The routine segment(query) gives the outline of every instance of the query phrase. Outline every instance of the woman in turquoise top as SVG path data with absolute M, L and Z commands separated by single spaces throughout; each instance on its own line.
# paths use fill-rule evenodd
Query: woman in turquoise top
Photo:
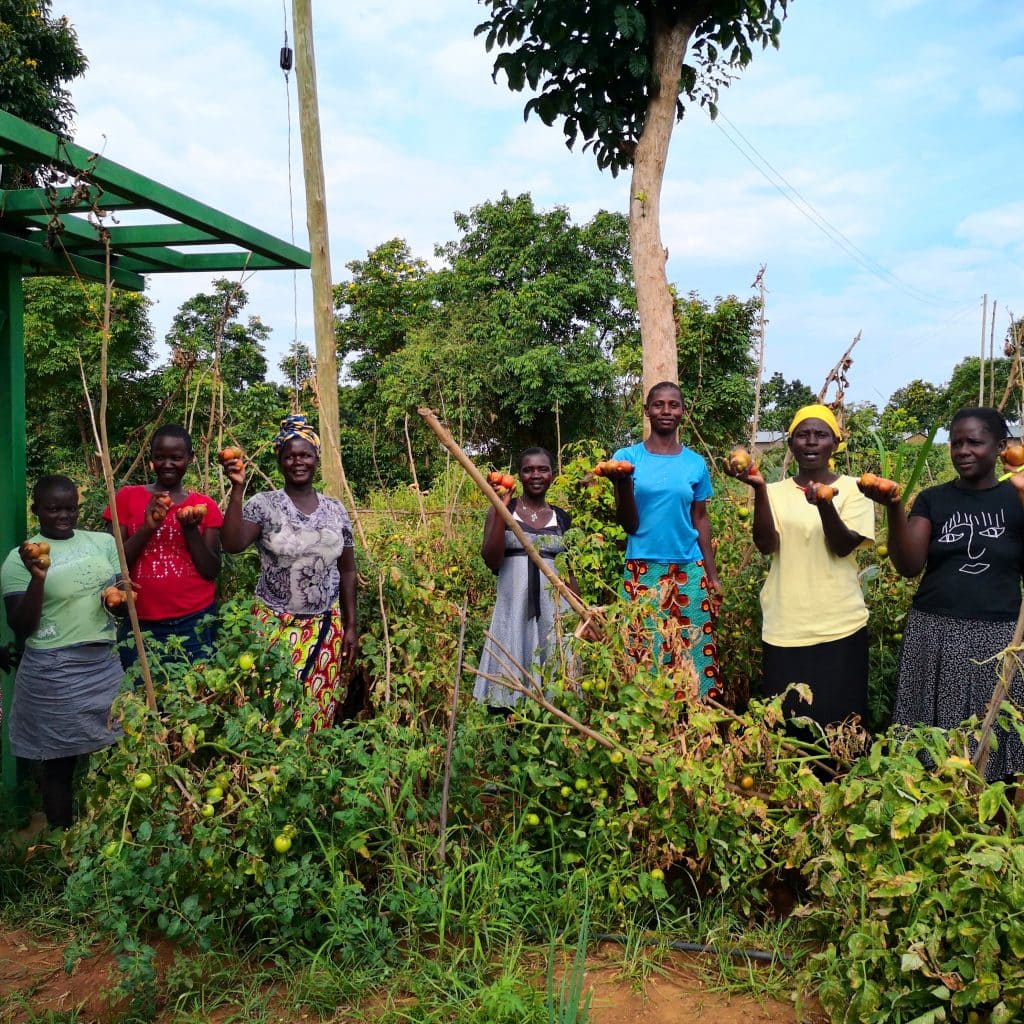
M 616 451 L 613 459 L 632 463 L 633 471 L 606 470 L 614 485 L 617 521 L 628 532 L 623 592 L 631 601 L 646 600 L 652 603 L 652 617 L 638 626 L 630 638 L 629 649 L 635 660 L 677 669 L 693 664 L 696 674 L 693 687 L 677 687 L 677 698 L 693 695 L 718 697 L 721 690 L 713 623 L 721 604 L 721 591 L 714 560 L 707 503 L 713 492 L 709 473 L 703 458 L 679 442 L 678 431 L 684 408 L 681 392 L 677 384 L 665 381 L 652 387 L 643 410 L 650 423 L 650 435 L 644 442 Z

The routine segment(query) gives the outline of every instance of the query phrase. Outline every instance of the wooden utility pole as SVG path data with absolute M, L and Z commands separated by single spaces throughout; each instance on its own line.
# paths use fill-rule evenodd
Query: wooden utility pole
M 995 400 L 995 379 L 994 356 L 994 335 L 997 305 L 997 300 L 993 299 L 990 321 L 989 356 L 989 374 L 990 378 L 989 391 L 989 404 L 994 406 Z
M 766 320 L 765 316 L 766 288 L 764 282 L 764 277 L 766 265 L 762 264 L 751 287 L 758 289 L 759 305 L 758 332 L 758 366 L 755 384 L 753 417 L 751 422 L 750 451 L 757 458 L 757 435 L 759 427 L 759 421 L 762 391 L 765 354 L 765 334 Z
M 293 0 L 293 22 L 300 131 L 302 148 L 311 269 L 316 360 L 316 374 L 320 427 L 323 442 L 321 469 L 325 492 L 339 499 L 343 497 L 342 469 L 339 443 L 338 378 L 325 189 L 313 40 L 311 0 Z
M 983 313 L 981 329 L 981 338 L 979 368 L 979 389 L 978 406 L 984 406 L 985 374 L 985 357 L 986 327 L 988 312 L 988 298 L 986 292 L 983 297 Z

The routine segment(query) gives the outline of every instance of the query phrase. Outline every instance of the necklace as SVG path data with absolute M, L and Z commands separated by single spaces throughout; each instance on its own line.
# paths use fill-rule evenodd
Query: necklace
M 529 517 L 531 524 L 536 525 L 540 517 L 549 508 L 546 504 L 535 510 L 529 507 L 521 500 L 517 506 L 517 510 Z

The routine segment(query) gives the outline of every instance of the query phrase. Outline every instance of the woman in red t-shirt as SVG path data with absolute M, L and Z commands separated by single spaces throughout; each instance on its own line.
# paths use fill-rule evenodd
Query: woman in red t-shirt
M 215 583 L 221 564 L 220 533 L 223 517 L 218 505 L 208 496 L 184 489 L 181 482 L 194 457 L 191 438 L 187 430 L 180 425 L 166 425 L 156 430 L 151 441 L 150 464 L 156 478 L 152 484 L 125 486 L 116 493 L 117 512 L 131 578 L 139 586 L 136 602 L 141 627 L 159 641 L 178 636 L 190 660 L 204 657 L 212 647 L 214 636 L 212 617 L 216 612 Z M 128 665 L 136 656 L 133 648 L 122 655 Z M 110 519 L 109 507 L 103 517 Z M 180 515 L 185 508 L 193 511 Z

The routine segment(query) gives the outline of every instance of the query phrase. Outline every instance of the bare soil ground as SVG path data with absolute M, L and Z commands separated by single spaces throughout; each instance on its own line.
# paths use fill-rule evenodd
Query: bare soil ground
M 663 960 L 660 969 L 640 985 L 623 978 L 619 948 L 608 945 L 595 950 L 588 962 L 585 982 L 592 995 L 590 1024 L 673 1024 L 696 1021 L 705 1024 L 826 1024 L 826 1018 L 813 1009 L 799 1017 L 791 1004 L 716 991 L 706 962 L 689 954 L 674 955 Z M 118 983 L 115 959 L 103 950 L 77 964 L 69 975 L 64 970 L 64 947 L 60 942 L 42 940 L 22 930 L 0 931 L 0 1020 L 5 1024 L 18 1024 L 27 1020 L 67 1015 L 78 1024 L 114 1024 L 125 1010 L 111 1003 L 106 993 Z M 349 1010 L 339 1009 L 335 1024 L 373 1020 L 372 1009 L 353 1007 Z M 158 964 L 165 968 L 175 956 L 171 946 L 158 946 Z M 220 1008 L 206 1023 L 241 1019 L 226 1008 Z M 290 1013 L 277 1019 L 295 1024 L 297 1015 Z M 169 1024 L 173 1018 L 166 1014 L 159 1019 Z

